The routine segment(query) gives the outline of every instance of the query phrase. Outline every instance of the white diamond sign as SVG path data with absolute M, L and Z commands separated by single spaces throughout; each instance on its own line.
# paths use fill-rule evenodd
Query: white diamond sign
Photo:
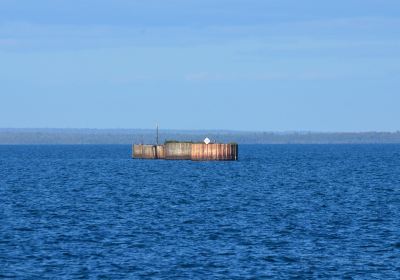
M 204 143 L 208 145 L 211 141 L 209 138 L 205 138 L 204 141 Z

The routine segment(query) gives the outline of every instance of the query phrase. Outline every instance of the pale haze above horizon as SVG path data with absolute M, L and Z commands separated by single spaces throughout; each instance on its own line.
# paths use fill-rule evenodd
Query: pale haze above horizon
M 0 2 L 0 128 L 153 128 L 157 122 L 162 128 L 177 129 L 214 129 L 270 131 L 400 131 L 400 0 L 338 0 L 334 1 L 302 0 L 148 0 L 144 1 L 112 0 L 56 0 L 20 1 L 4 0 Z

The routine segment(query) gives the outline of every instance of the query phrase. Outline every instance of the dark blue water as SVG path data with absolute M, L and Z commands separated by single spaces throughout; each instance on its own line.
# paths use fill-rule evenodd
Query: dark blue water
M 207 279 L 318 278 L 379 279 L 400 278 L 400 146 L 393 145 L 327 146 L 263 146 L 240 146 L 240 162 L 151 161 L 130 159 L 130 146 L 0 146 L 0 278 L 63 279 L 89 278 L 118 279 Z

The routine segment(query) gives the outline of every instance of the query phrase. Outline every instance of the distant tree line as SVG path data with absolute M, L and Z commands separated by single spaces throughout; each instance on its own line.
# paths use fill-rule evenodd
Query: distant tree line
M 207 137 L 213 141 L 225 143 L 235 142 L 241 144 L 400 144 L 400 132 L 391 132 L 331 133 L 303 132 L 278 133 L 276 132 L 251 132 L 206 130 L 198 131 L 160 130 L 160 137 L 159 142 L 162 143 L 167 140 L 198 142 Z M 0 129 L 0 144 L 130 144 L 137 143 L 156 144 L 156 134 L 154 130 L 127 129 L 105 130 L 97 129 Z

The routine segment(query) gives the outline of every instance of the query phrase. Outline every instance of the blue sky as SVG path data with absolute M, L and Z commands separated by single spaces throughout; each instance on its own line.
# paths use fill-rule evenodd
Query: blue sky
M 400 2 L 396 0 L 337 0 L 333 1 L 303 0 L 116 0 L 110 1 L 96 0 L 0 0 L 0 127 L 117 128 L 152 128 L 158 122 L 162 128 L 185 129 L 220 129 L 274 131 L 400 131 Z

